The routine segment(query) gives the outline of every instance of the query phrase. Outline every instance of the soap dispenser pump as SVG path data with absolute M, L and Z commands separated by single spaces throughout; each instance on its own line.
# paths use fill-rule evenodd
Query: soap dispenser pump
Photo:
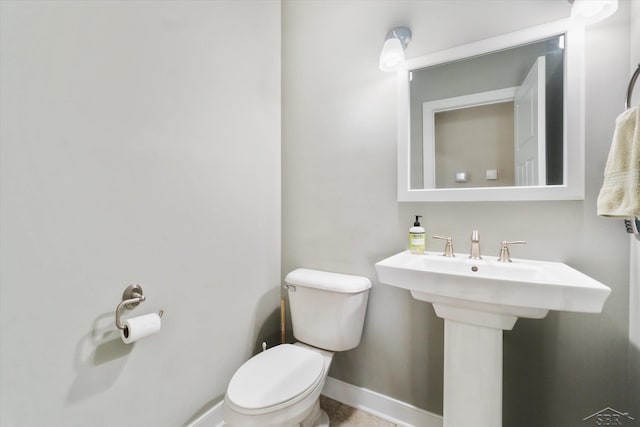
M 423 254 L 425 250 L 425 229 L 421 226 L 420 221 L 421 215 L 415 215 L 416 219 L 413 225 L 409 231 L 409 248 L 411 254 Z

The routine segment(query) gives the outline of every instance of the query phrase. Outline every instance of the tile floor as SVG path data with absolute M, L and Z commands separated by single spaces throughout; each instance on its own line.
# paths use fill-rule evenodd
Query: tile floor
M 320 407 L 325 410 L 329 416 L 330 422 L 330 427 L 396 427 L 396 424 L 380 419 L 361 410 L 356 409 L 326 397 L 327 396 L 320 396 Z

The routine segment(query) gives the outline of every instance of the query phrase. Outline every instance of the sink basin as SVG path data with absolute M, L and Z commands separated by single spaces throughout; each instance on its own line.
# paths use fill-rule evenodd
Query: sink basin
M 427 252 L 422 255 L 415 255 L 405 251 L 378 262 L 376 268 L 380 281 L 389 285 L 410 290 L 415 299 L 435 303 L 445 303 L 494 312 L 505 312 L 519 317 L 542 318 L 550 310 L 597 313 L 601 312 L 605 301 L 611 292 L 610 288 L 563 263 L 515 259 L 511 263 L 498 261 L 496 257 L 484 257 L 480 260 L 469 259 L 467 255 L 459 254 L 455 257 L 444 257 L 441 253 Z
M 444 257 L 441 253 L 427 252 L 422 255 L 414 255 L 406 251 L 378 262 L 375 266 L 381 283 L 409 290 L 415 299 L 432 303 L 437 315 L 444 319 L 444 362 L 443 427 L 500 427 L 502 423 L 502 347 L 503 331 L 512 329 L 519 317 L 542 318 L 551 310 L 596 313 L 600 312 L 611 291 L 609 287 L 562 263 L 515 259 L 511 262 L 499 262 L 497 258 L 469 259 L 467 255 L 459 254 L 455 257 Z

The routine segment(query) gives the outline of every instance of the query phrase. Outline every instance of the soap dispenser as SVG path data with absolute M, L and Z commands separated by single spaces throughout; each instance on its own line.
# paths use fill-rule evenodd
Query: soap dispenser
M 413 225 L 409 231 L 409 248 L 411 254 L 423 254 L 425 250 L 425 229 L 421 226 L 420 221 L 421 215 L 415 215 L 416 219 Z

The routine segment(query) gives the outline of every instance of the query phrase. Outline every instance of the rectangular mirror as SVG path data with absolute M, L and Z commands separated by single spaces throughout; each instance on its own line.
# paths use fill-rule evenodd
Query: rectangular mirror
M 398 119 L 398 201 L 564 200 L 584 198 L 583 85 L 583 27 L 571 27 L 567 19 L 476 42 L 406 61 L 404 67 L 398 71 L 399 98 Z

